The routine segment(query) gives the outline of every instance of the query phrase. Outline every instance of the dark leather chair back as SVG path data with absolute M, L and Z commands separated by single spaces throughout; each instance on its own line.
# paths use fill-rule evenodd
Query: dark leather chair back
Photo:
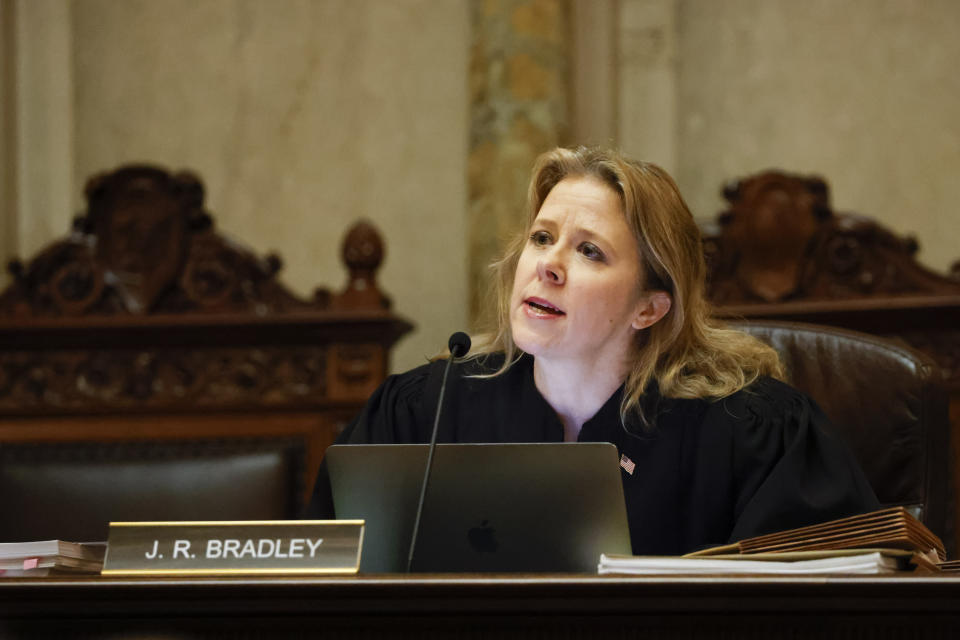
M 257 440 L 95 443 L 51 443 L 0 445 L 0 489 L 5 514 L 0 520 L 0 541 L 59 539 L 75 541 L 106 541 L 109 521 L 191 520 L 196 521 L 290 519 L 297 517 L 302 489 L 303 441 L 294 437 Z
M 928 356 L 894 342 L 871 335 L 831 327 L 791 322 L 751 321 L 730 324 L 770 344 L 778 351 L 785 366 L 788 382 L 813 398 L 831 420 L 838 432 L 857 457 L 880 501 L 885 506 L 904 505 L 945 542 L 952 540 L 952 510 L 948 506 L 949 429 L 947 396 L 943 382 L 943 372 Z

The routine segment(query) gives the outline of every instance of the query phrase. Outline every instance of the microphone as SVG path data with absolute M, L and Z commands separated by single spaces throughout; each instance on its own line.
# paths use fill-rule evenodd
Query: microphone
M 439 422 L 445 391 L 446 380 L 451 366 L 454 360 L 467 354 L 471 345 L 471 338 L 465 332 L 456 332 L 448 339 L 448 347 L 451 354 L 444 369 L 432 433 L 428 451 L 428 456 L 414 523 L 406 568 L 406 572 L 410 574 L 420 524 L 425 496 L 432 469 L 433 457 L 436 448 Z
M 448 348 L 451 352 L 451 355 L 455 358 L 463 357 L 468 353 L 471 346 L 471 338 L 465 332 L 456 332 L 451 335 L 448 341 Z

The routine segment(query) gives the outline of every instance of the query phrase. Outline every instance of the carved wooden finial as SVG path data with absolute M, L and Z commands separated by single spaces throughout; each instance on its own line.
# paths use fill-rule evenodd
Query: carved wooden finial
M 342 255 L 344 262 L 352 273 L 368 273 L 376 271 L 382 263 L 384 252 L 383 242 L 376 228 L 370 223 L 366 221 L 358 221 L 347 232 L 342 247 Z
M 349 273 L 347 284 L 343 292 L 336 296 L 333 301 L 334 308 L 343 309 L 373 308 L 386 309 L 390 307 L 390 299 L 379 290 L 376 281 L 376 272 L 382 263 L 384 255 L 384 243 L 378 231 L 369 221 L 358 221 L 348 231 L 342 244 L 342 256 Z

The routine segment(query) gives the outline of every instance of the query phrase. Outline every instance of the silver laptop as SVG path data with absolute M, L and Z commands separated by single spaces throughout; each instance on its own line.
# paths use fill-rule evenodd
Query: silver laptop
M 554 443 L 546 444 L 438 444 L 411 570 L 421 572 L 596 572 L 600 554 L 630 554 L 631 547 L 616 447 L 608 443 Z M 333 445 L 326 454 L 337 518 L 367 520 L 360 568 L 364 573 L 404 572 L 428 450 L 428 444 L 399 445 Z

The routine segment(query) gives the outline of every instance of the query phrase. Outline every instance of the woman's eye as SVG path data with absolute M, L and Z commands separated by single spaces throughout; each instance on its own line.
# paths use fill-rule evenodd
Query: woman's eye
M 542 231 L 536 231 L 531 234 L 530 239 L 534 245 L 545 245 L 549 243 L 551 238 L 548 232 Z
M 602 261 L 605 257 L 602 251 L 597 247 L 591 243 L 584 243 L 580 245 L 580 252 L 587 258 L 591 260 Z

